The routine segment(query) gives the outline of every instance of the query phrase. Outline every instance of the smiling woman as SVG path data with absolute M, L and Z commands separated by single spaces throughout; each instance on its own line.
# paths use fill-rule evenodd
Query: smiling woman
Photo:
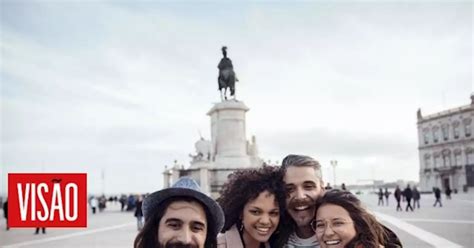
M 369 213 L 361 204 L 360 200 L 350 192 L 338 190 L 332 190 L 325 193 L 323 197 L 317 200 L 316 205 L 316 217 L 311 223 L 311 227 L 315 232 L 318 240 L 322 248 L 356 248 L 401 247 L 401 244 L 395 234 L 378 222 L 374 216 Z
M 281 235 L 280 231 L 284 225 L 281 217 L 284 212 L 285 198 L 282 181 L 282 176 L 277 167 L 265 166 L 259 169 L 253 169 L 241 170 L 233 173 L 230 177 L 228 183 L 224 185 L 220 198 L 216 199 L 223 209 L 225 216 L 225 223 L 222 232 L 218 237 L 218 248 L 249 248 L 272 247 L 282 247 L 285 235 Z

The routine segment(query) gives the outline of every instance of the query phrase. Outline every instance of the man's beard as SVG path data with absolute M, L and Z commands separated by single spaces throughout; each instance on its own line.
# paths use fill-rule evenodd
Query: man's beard
M 295 223 L 298 227 L 304 227 L 308 226 L 308 228 L 310 223 L 314 217 L 314 213 L 315 201 L 308 197 L 303 198 L 305 199 L 294 199 L 289 202 L 287 211 Z M 296 210 L 296 207 L 303 207 L 301 206 L 305 206 L 309 207 L 304 210 Z
M 160 244 L 159 243 L 159 248 L 198 248 L 198 246 L 197 245 L 189 244 L 185 244 L 181 242 L 175 242 L 171 243 L 167 243 L 166 245 Z

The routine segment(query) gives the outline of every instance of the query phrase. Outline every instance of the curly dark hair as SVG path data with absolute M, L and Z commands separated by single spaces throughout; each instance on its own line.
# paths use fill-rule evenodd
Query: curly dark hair
M 229 175 L 228 182 L 224 184 L 217 201 L 223 209 L 225 217 L 225 223 L 221 232 L 223 233 L 230 229 L 235 224 L 238 226 L 242 225 L 240 218 L 246 203 L 257 198 L 261 192 L 267 191 L 274 195 L 279 207 L 280 219 L 279 224 L 276 230 L 271 236 L 269 241 L 272 247 L 283 247 L 288 235 L 282 235 L 285 230 L 286 210 L 285 195 L 283 180 L 283 173 L 278 167 L 265 165 L 257 169 L 249 169 L 239 170 Z
M 325 192 L 323 197 L 319 198 L 316 202 L 316 214 L 320 207 L 329 204 L 333 204 L 344 208 L 349 214 L 354 224 L 356 232 L 356 237 L 345 247 L 379 247 L 385 244 L 388 237 L 384 227 L 378 222 L 374 216 L 367 212 L 367 211 L 362 205 L 360 201 L 356 196 L 349 192 L 336 189 Z
M 164 201 L 157 206 L 155 210 L 150 217 L 145 223 L 143 228 L 141 230 L 137 235 L 134 242 L 134 248 L 142 248 L 159 247 L 158 236 L 160 219 L 164 216 L 166 211 L 171 203 L 177 201 L 198 202 L 196 203 L 202 204 L 195 199 L 191 197 L 184 197 L 178 196 L 176 197 L 172 197 Z M 214 225 L 215 225 L 212 221 L 208 221 L 208 224 L 206 240 L 204 246 L 206 248 L 213 248 L 217 247 L 217 233 L 214 233 Z M 211 216 L 208 210 L 204 207 L 207 220 L 211 220 Z

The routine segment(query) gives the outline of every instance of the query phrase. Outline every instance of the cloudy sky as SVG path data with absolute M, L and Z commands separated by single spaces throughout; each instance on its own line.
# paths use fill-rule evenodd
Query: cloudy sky
M 416 110 L 421 107 L 423 115 L 468 104 L 473 87 L 473 2 L 413 1 L 392 2 L 346 1 L 230 3 L 122 1 L 118 2 L 78 1 L 1 1 L 1 185 L 0 193 L 6 192 L 6 172 L 88 172 L 90 192 L 150 192 L 162 187 L 162 170 L 176 159 L 180 164 L 189 165 L 188 154 L 194 152 L 194 143 L 199 137 L 199 132 L 208 139 L 210 135 L 210 122 L 206 113 L 219 98 L 216 79 L 221 46 L 226 45 L 238 76 L 237 95 L 250 109 L 247 115 L 247 136 L 256 135 L 261 158 L 277 162 L 289 153 L 299 153 L 313 156 L 321 162 L 325 179 L 332 182 L 332 171 L 329 160 L 338 160 L 337 182 L 355 183 L 374 178 L 389 181 L 400 179 L 418 180 Z

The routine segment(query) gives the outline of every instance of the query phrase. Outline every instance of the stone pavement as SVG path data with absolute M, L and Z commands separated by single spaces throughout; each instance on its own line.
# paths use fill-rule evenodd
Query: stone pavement
M 93 215 L 90 210 L 88 214 L 88 228 L 69 229 L 53 228 L 46 229 L 46 234 L 34 234 L 35 228 L 15 229 L 5 230 L 5 219 L 1 218 L 0 231 L 0 247 L 38 247 L 45 248 L 74 247 L 133 247 L 133 242 L 137 233 L 136 224 L 136 220 L 132 212 L 121 212 L 119 204 L 108 203 L 107 209 L 100 213 Z
M 396 212 L 393 195 L 390 199 L 389 206 L 377 207 L 377 195 L 363 195 L 359 196 L 369 209 L 376 214 L 377 218 L 395 232 L 400 238 L 405 247 L 441 247 L 445 248 L 464 247 L 474 247 L 474 194 L 456 194 L 451 201 L 443 198 L 443 208 L 432 206 L 434 199 L 433 195 L 422 195 L 421 204 L 421 209 L 417 209 L 413 212 Z M 0 247 L 42 247 L 46 248 L 67 247 L 133 247 L 133 242 L 137 233 L 135 219 L 132 212 L 120 212 L 119 205 L 110 204 L 104 212 L 93 215 L 89 212 L 88 221 L 88 228 L 76 229 L 47 229 L 45 234 L 34 235 L 34 229 L 11 229 L 6 232 L 4 218 L 0 219 Z
M 443 207 L 432 207 L 435 199 L 432 194 L 427 195 L 423 194 L 420 201 L 420 209 L 416 208 L 413 212 L 405 212 L 406 201 L 401 203 L 404 212 L 397 212 L 395 199 L 392 194 L 389 200 L 389 206 L 377 206 L 378 198 L 375 194 L 372 195 L 364 195 L 359 197 L 372 212 L 376 215 L 379 220 L 395 232 L 400 238 L 405 247 L 474 247 L 474 194 L 453 194 L 451 200 L 444 199 L 445 195 L 442 196 Z

